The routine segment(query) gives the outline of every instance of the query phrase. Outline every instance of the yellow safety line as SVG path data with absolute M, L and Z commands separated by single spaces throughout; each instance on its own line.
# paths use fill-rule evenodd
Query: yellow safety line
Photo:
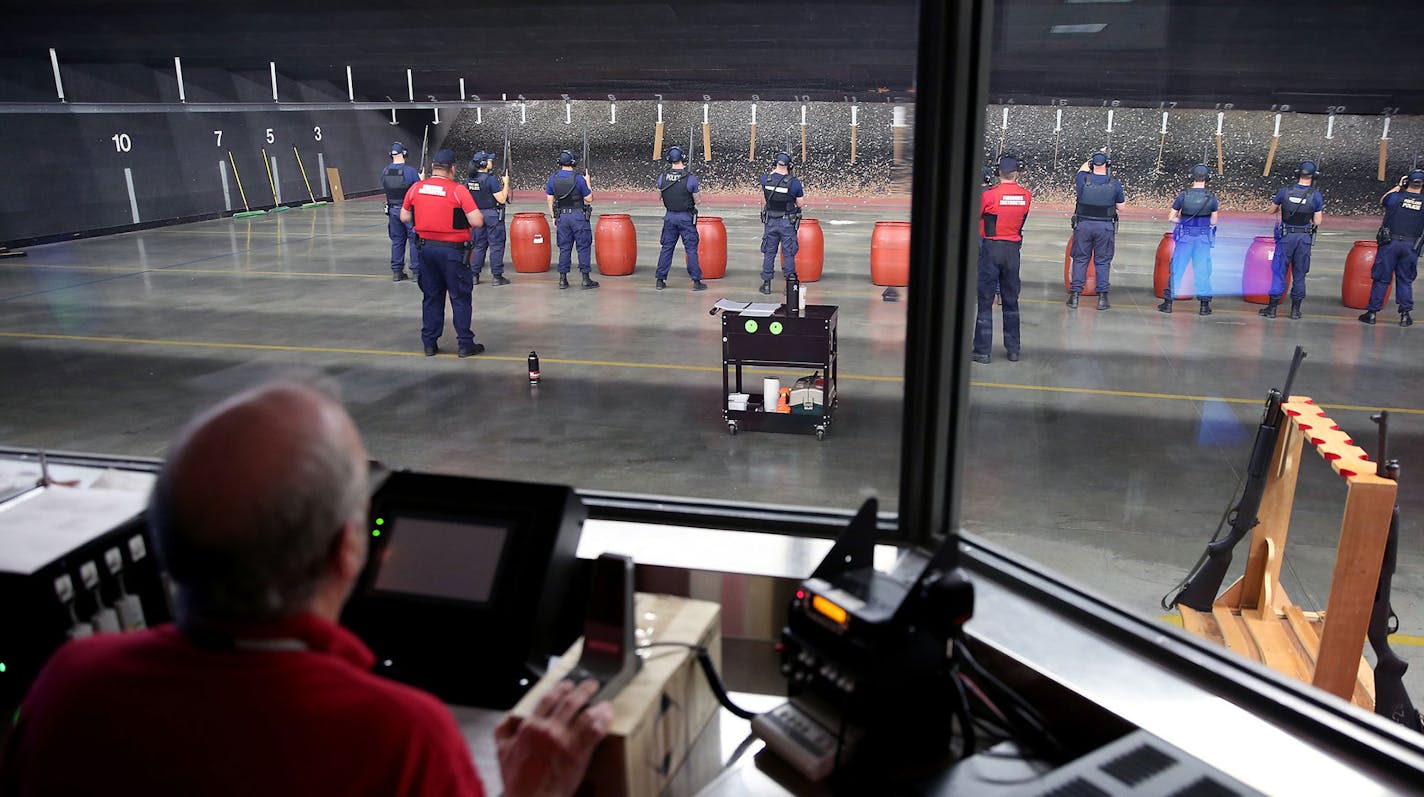
M 1414 647 L 1424 647 L 1424 636 L 1400 634 L 1391 634 L 1388 638 L 1389 642 L 1393 645 L 1409 646 Z M 1159 616 L 1159 620 L 1173 626 L 1182 627 L 1182 620 L 1180 614 L 1167 614 Z
M 5 338 L 185 347 L 321 353 L 406 356 L 424 356 L 422 352 L 369 349 L 219 342 L 67 335 L 46 333 L 0 332 L 0 338 Z M 1073 387 L 971 381 L 971 386 L 981 388 L 1166 400 L 1244 404 L 1260 404 L 1262 399 L 1221 397 Z M 544 362 L 582 366 L 706 372 L 719 372 L 721 367 L 679 364 L 552 358 L 541 358 Z M 1384 409 L 1397 414 L 1424 415 L 1424 409 L 1388 407 L 1384 408 L 1365 406 L 1321 403 L 1317 405 L 1324 409 L 1373 412 Z M 903 377 L 840 373 L 839 378 L 848 380 L 893 383 L 903 382 Z M 480 358 L 486 360 L 512 362 L 526 362 L 526 357 L 490 355 Z M 746 372 L 775 372 L 769 368 L 747 367 Z

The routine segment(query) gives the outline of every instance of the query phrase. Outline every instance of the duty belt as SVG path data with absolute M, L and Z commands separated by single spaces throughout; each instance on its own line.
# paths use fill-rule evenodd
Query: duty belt
M 554 213 L 561 215 L 571 213 L 583 213 L 583 207 L 557 207 Z
M 466 244 L 463 242 L 452 242 L 435 240 L 422 238 L 421 241 L 424 245 L 443 247 L 458 249 L 463 248 Z
M 1115 218 L 1101 217 L 1077 216 L 1078 221 L 1091 221 L 1114 222 Z
M 1392 241 L 1401 241 L 1413 243 L 1418 239 L 1415 237 L 1396 235 L 1392 235 L 1391 238 Z
M 1290 233 L 1307 233 L 1311 232 L 1312 228 L 1311 226 L 1299 226 L 1283 225 L 1283 232 Z

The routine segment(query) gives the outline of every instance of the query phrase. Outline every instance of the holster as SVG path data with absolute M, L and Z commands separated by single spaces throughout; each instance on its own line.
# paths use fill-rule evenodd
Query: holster
M 473 245 L 473 241 L 466 241 L 461 245 L 462 259 L 462 264 L 468 268 L 471 264 Z
M 1390 230 L 1387 226 L 1382 225 L 1377 229 L 1376 236 L 1376 241 L 1378 246 L 1383 247 L 1392 241 L 1392 234 Z
M 1417 258 L 1424 252 L 1424 234 L 1421 235 L 1414 243 L 1412 249 Z
M 1076 231 L 1078 224 L 1078 218 L 1075 214 L 1070 216 L 1070 230 Z
M 497 205 L 498 220 L 502 223 L 505 221 L 506 215 L 506 211 L 507 205 Z
M 415 241 L 415 245 L 418 251 L 423 249 L 425 242 L 418 234 L 414 234 Z
M 1181 225 L 1177 223 L 1174 227 L 1172 231 L 1172 237 L 1175 243 L 1180 243 L 1182 236 L 1181 229 Z
M 799 226 L 801 222 L 801 214 L 799 213 L 787 214 L 786 218 L 789 220 L 793 227 L 793 229 L 799 232 Z
M 768 212 L 764 209 L 762 209 L 759 214 L 759 218 L 762 224 L 765 225 L 769 219 Z
M 1208 247 L 1213 248 L 1215 247 L 1217 232 L 1217 227 L 1214 225 L 1210 227 L 1208 237 Z
M 583 208 L 583 217 L 586 221 L 590 221 L 593 213 L 592 205 L 588 203 L 584 203 Z
M 1278 243 L 1282 240 L 1284 233 L 1284 227 L 1282 223 L 1277 223 L 1273 230 L 1274 240 Z

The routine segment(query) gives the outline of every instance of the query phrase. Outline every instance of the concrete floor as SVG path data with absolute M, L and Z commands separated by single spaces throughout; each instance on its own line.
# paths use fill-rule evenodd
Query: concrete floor
M 599 291 L 555 290 L 555 274 L 514 274 L 511 287 L 475 289 L 475 331 L 489 353 L 469 360 L 420 354 L 418 288 L 390 282 L 384 221 L 377 200 L 362 200 L 315 210 L 293 210 L 254 220 L 221 220 L 32 248 L 26 258 L 0 261 L 0 445 L 160 456 L 182 420 L 199 407 L 271 375 L 294 370 L 323 373 L 338 384 L 374 456 L 396 465 L 461 473 L 569 482 L 583 488 L 849 508 L 873 492 L 893 507 L 898 486 L 902 354 L 906 304 L 885 304 L 866 274 L 873 221 L 906 217 L 905 208 L 849 206 L 818 210 L 826 235 L 826 277 L 809 287 L 812 302 L 840 306 L 841 408 L 828 438 L 726 432 L 720 418 L 720 322 L 706 313 L 717 298 L 757 299 L 758 227 L 752 208 L 717 208 L 728 221 L 729 275 L 698 295 L 689 292 L 679 251 L 668 291 L 652 289 L 659 210 L 644 204 L 600 205 L 601 210 L 632 213 L 639 232 L 638 271 L 631 277 L 603 277 Z M 1339 277 L 1355 231 L 1321 233 L 1304 320 L 1267 322 L 1227 290 L 1251 236 L 1266 230 L 1256 219 L 1226 220 L 1217 251 L 1217 314 L 1199 319 L 1191 302 L 1169 318 L 1153 311 L 1151 256 L 1166 226 L 1161 218 L 1125 220 L 1119 233 L 1112 311 L 1063 308 L 1062 253 L 1068 230 L 1063 214 L 1040 210 L 1030 219 L 1024 251 L 1023 360 L 974 366 L 964 527 L 1033 558 L 1144 615 L 1161 615 L 1156 602 L 1194 563 L 1240 479 L 1266 388 L 1281 384 L 1295 343 L 1309 350 L 1294 392 L 1315 397 L 1342 426 L 1373 449 L 1372 409 L 1394 407 L 1392 450 L 1403 462 L 1404 531 L 1394 597 L 1402 634 L 1424 636 L 1424 495 L 1411 474 L 1424 471 L 1424 376 L 1412 330 L 1395 327 L 1392 309 L 1371 329 L 1339 304 Z M 1343 485 L 1320 460 L 1306 459 L 1298 490 L 1283 585 L 1307 609 L 1323 608 L 1343 504 Z M 1424 694 L 1424 638 L 1401 638 L 1416 698 Z M 541 354 L 544 382 L 532 391 L 524 375 L 529 350 Z

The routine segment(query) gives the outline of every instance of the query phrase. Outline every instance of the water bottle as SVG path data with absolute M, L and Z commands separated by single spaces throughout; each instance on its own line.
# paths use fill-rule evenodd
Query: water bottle
M 528 357 L 528 376 L 530 385 L 537 385 L 540 381 L 540 369 L 539 360 L 536 352 L 531 351 Z

